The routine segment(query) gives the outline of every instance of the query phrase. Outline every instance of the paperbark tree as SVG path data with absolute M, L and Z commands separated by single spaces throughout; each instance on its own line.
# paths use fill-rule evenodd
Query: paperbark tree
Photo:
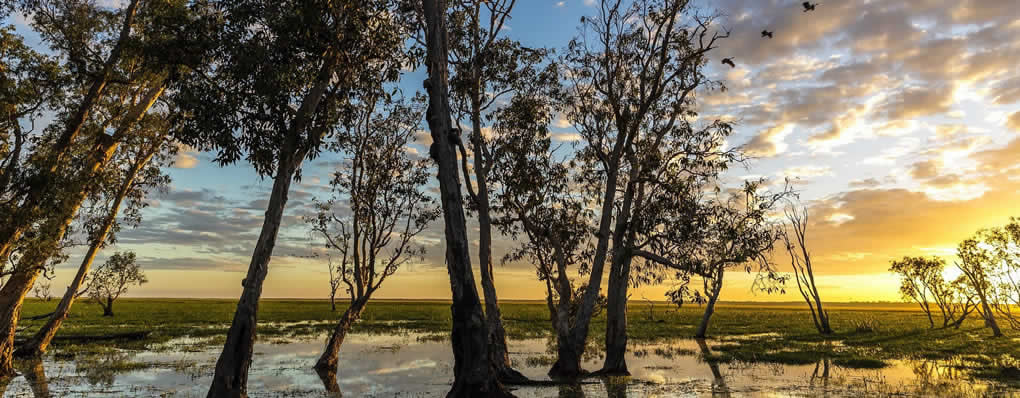
M 217 35 L 211 39 L 217 46 L 211 68 L 182 82 L 174 98 L 185 116 L 176 124 L 187 138 L 184 143 L 199 149 L 218 150 L 217 161 L 222 164 L 232 163 L 244 156 L 261 176 L 272 176 L 273 183 L 262 227 L 254 247 L 246 276 L 241 282 L 243 289 L 208 391 L 208 397 L 247 397 L 247 379 L 256 338 L 258 304 L 285 210 L 291 183 L 299 177 L 303 160 L 317 156 L 324 140 L 340 125 L 346 125 L 354 119 L 352 106 L 362 94 L 378 92 L 380 85 L 399 79 L 401 67 L 414 64 L 404 46 L 409 36 L 407 15 L 397 0 L 291 1 L 246 0 L 202 3 L 202 13 L 217 22 Z
M 927 316 L 931 328 L 935 328 L 935 323 L 931 308 L 933 303 L 939 311 L 942 318 L 942 327 L 958 327 L 974 308 L 974 299 L 960 288 L 964 286 L 962 281 L 947 282 L 942 275 L 946 264 L 944 259 L 937 257 L 913 257 L 907 256 L 892 262 L 889 270 L 899 275 L 901 280 L 900 292 L 902 297 L 907 300 L 916 302 Z
M 127 292 L 131 285 L 141 285 L 149 282 L 137 262 L 135 252 L 116 252 L 100 267 L 95 270 L 88 287 L 89 294 L 103 309 L 103 316 L 114 316 L 113 307 L 114 302 L 122 295 Z
M 693 128 L 695 92 L 716 86 L 702 72 L 708 54 L 726 34 L 713 31 L 712 18 L 700 18 L 689 0 L 642 0 L 625 3 L 620 0 L 602 0 L 597 16 L 582 18 L 582 34 L 570 43 L 565 59 L 571 77 L 572 99 L 567 115 L 583 140 L 577 156 L 582 166 L 582 181 L 591 195 L 600 197 L 597 240 L 592 255 L 586 297 L 570 336 L 570 343 L 579 352 L 587 338 L 594 302 L 599 293 L 605 263 L 610 263 L 606 336 L 607 357 L 600 374 L 628 374 L 624 354 L 626 350 L 626 305 L 634 257 L 629 248 L 642 238 L 632 229 L 634 212 L 641 209 L 651 187 L 649 182 L 661 169 L 682 161 L 704 162 L 706 155 L 689 151 L 721 133 L 728 136 L 729 126 L 716 122 L 706 129 Z M 579 355 L 558 358 L 550 373 L 562 377 L 575 377 L 581 374 Z M 682 144 L 686 139 L 696 143 L 686 147 Z M 674 155 L 667 148 L 679 150 Z
M 676 218 L 675 225 L 685 219 L 690 227 L 680 228 L 686 236 L 673 240 L 676 244 L 669 252 L 673 258 L 683 258 L 685 275 L 677 275 L 682 282 L 690 282 L 689 275 L 701 276 L 703 291 L 690 291 L 684 283 L 666 294 L 678 306 L 689 300 L 706 306 L 695 334 L 695 338 L 705 338 L 709 323 L 722 289 L 724 276 L 727 270 L 743 268 L 746 273 L 756 272 L 752 289 L 766 293 L 781 292 L 785 278 L 778 273 L 770 258 L 776 242 L 781 239 L 782 229 L 769 218 L 781 201 L 792 194 L 788 187 L 778 192 L 764 191 L 765 180 L 745 182 L 742 189 L 726 193 L 707 194 L 705 189 L 688 189 L 693 201 L 689 206 L 668 206 L 675 209 L 669 218 Z
M 113 190 L 107 194 L 109 203 L 104 214 L 90 234 L 90 244 L 75 275 L 57 306 L 45 324 L 26 342 L 15 351 L 15 356 L 22 358 L 37 358 L 43 356 L 69 312 L 76 298 L 83 294 L 82 287 L 98 252 L 112 240 L 111 235 L 119 227 L 117 218 L 124 201 L 129 201 L 129 217 L 134 225 L 141 221 L 139 211 L 144 205 L 143 200 L 147 190 L 161 189 L 169 183 L 168 177 L 160 172 L 161 163 L 168 161 L 165 155 L 169 155 L 165 126 L 158 123 L 149 125 L 150 131 L 155 129 L 153 136 L 141 138 L 141 142 L 134 143 L 134 151 L 120 160 L 123 166 L 112 172 L 113 176 L 109 185 Z M 156 164 L 150 163 L 154 158 L 158 158 Z
M 308 221 L 314 234 L 322 238 L 327 250 L 339 257 L 338 274 L 347 291 L 350 303 L 327 341 L 326 348 L 314 366 L 319 373 L 335 377 L 341 344 L 377 289 L 402 266 L 412 261 L 422 261 L 425 247 L 415 243 L 415 238 L 440 215 L 438 208 L 423 189 L 429 178 L 427 160 L 413 160 L 405 150 L 419 126 L 421 114 L 417 103 L 405 104 L 386 98 L 381 94 L 367 98 L 360 106 L 356 120 L 340 137 L 335 148 L 342 156 L 341 165 L 334 173 L 330 184 L 334 192 L 329 200 L 316 203 L 318 214 Z M 326 382 L 327 389 L 337 383 Z
M 978 298 L 979 307 L 978 311 L 983 316 L 986 326 L 991 329 L 994 337 L 1002 337 L 1003 335 L 998 323 L 996 313 L 993 308 L 995 304 L 995 285 L 994 278 L 1000 264 L 993 249 L 986 245 L 981 244 L 987 239 L 991 231 L 986 229 L 979 231 L 972 237 L 965 240 L 958 245 L 956 254 L 959 260 L 956 264 L 958 268 L 967 279 L 966 287 Z
M 485 396 L 496 397 L 512 395 L 504 389 L 490 360 L 488 330 L 475 284 L 470 258 L 463 203 L 460 188 L 457 158 L 457 145 L 461 139 L 452 124 L 449 90 L 449 42 L 446 20 L 447 0 L 422 0 L 422 6 L 428 77 L 424 84 L 429 99 L 426 117 L 433 142 L 429 150 L 430 156 L 437 164 L 440 195 L 445 228 L 447 269 L 449 273 L 452 293 L 452 325 L 451 340 L 454 353 L 454 383 L 447 396 L 452 398 Z
M 534 65 L 544 59 L 545 51 L 525 48 L 520 43 L 502 36 L 504 23 L 509 17 L 517 0 L 471 0 L 453 8 L 449 14 L 451 81 L 451 105 L 456 121 L 469 129 L 466 147 L 472 152 L 469 168 L 467 151 L 461 152 L 469 209 L 475 212 L 479 226 L 478 239 L 478 259 L 490 345 L 490 358 L 503 383 L 526 383 L 527 378 L 511 366 L 507 350 L 506 335 L 502 320 L 493 274 L 492 236 L 493 230 L 490 197 L 490 175 L 498 150 L 492 146 L 492 138 L 483 133 L 485 120 L 490 120 L 495 107 L 522 84 L 524 80 L 534 77 Z
M 822 301 L 814 278 L 813 265 L 807 243 L 808 214 L 806 209 L 798 209 L 795 205 L 786 210 L 786 215 L 788 227 L 783 236 L 786 250 L 789 256 L 799 291 L 809 307 L 814 325 L 820 334 L 827 335 L 834 333 L 829 324 L 829 313 L 824 310 Z
M 0 261 L 7 261 L 11 251 L 23 233 L 43 214 L 53 210 L 45 207 L 54 202 L 51 197 L 54 193 L 58 170 L 63 164 L 86 123 L 93 108 L 100 102 L 130 39 L 132 29 L 139 6 L 140 0 L 131 0 L 124 10 L 118 36 L 98 72 L 94 74 L 86 92 L 67 117 L 66 124 L 54 140 L 45 148 L 40 148 L 33 156 L 34 174 L 25 178 L 23 187 L 18 187 L 14 200 L 6 201 L 0 209 Z M 50 28 L 56 30 L 53 36 L 58 36 L 61 30 L 73 29 L 79 25 L 66 26 L 48 25 L 45 16 L 54 15 L 64 18 L 70 18 L 71 12 L 59 14 L 63 11 L 86 5 L 75 2 L 51 3 L 45 1 L 24 3 L 22 11 L 39 13 L 40 20 L 37 24 L 45 34 Z M 70 60 L 84 63 L 85 61 L 71 53 Z M 64 44 L 69 42 L 68 37 L 60 37 Z M 81 24 L 86 24 L 90 21 L 76 20 Z M 55 10 L 54 14 L 49 14 L 50 6 Z M 53 44 L 59 46 L 62 41 L 58 41 Z M 100 131 L 96 134 L 106 134 Z M 87 50 L 82 48 L 76 51 Z

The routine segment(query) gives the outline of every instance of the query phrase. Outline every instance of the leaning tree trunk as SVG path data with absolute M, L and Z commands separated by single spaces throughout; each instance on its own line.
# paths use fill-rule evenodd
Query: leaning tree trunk
M 49 151 L 40 175 L 32 181 L 25 196 L 22 207 L 15 204 L 3 211 L 9 212 L 0 223 L 0 259 L 6 259 L 21 236 L 35 220 L 35 216 L 44 205 L 51 202 L 45 198 L 53 187 L 53 177 L 60 165 L 64 163 L 65 157 L 70 150 L 74 141 L 80 134 L 93 106 L 99 102 L 112 75 L 115 67 L 119 62 L 125 44 L 128 40 L 138 5 L 139 0 L 132 0 L 125 11 L 125 18 L 122 24 L 118 39 L 106 60 L 101 71 L 93 80 L 83 99 L 69 118 L 65 127 Z
M 712 291 L 709 296 L 707 304 L 698 328 L 694 337 L 702 339 L 706 337 L 708 325 L 711 317 L 714 313 L 714 307 L 716 304 L 722 288 L 724 269 L 720 268 L 716 277 L 713 281 L 712 287 Z
M 452 291 L 452 328 L 451 337 L 454 356 L 454 383 L 446 397 L 512 396 L 500 383 L 489 359 L 488 332 L 480 300 L 475 286 L 467 239 L 465 219 L 459 181 L 456 150 L 454 146 L 448 86 L 448 42 L 445 21 L 447 6 L 446 0 L 423 0 L 427 54 L 426 61 L 430 78 L 424 83 L 430 99 L 426 115 L 433 142 L 429 154 L 437 163 L 440 194 L 444 217 L 446 245 L 446 259 Z
M 330 84 L 338 61 L 336 55 L 328 54 L 318 73 L 315 83 L 305 96 L 289 127 L 279 156 L 274 182 L 261 231 L 255 246 L 246 276 L 241 282 L 243 289 L 222 351 L 217 361 L 214 374 L 207 397 L 212 398 L 247 398 L 247 378 L 253 354 L 256 332 L 258 304 L 286 205 L 290 186 L 294 176 L 308 152 L 308 148 L 299 148 L 300 136 L 305 133 Z M 322 136 L 306 138 L 311 142 L 317 142 Z
M 63 238 L 67 230 L 88 194 L 89 184 L 99 171 L 110 160 L 119 143 L 109 136 L 102 134 L 93 148 L 90 163 L 86 165 L 87 177 L 71 189 L 75 190 L 63 203 L 56 205 L 60 212 L 51 215 L 39 230 L 49 238 L 41 247 L 36 247 L 20 259 L 15 271 L 0 290 L 0 354 L 0 377 L 10 376 L 15 374 L 12 364 L 15 334 L 22 304 L 28 292 Z
M 352 301 L 351 305 L 347 308 L 340 318 L 329 339 L 323 352 L 315 365 L 315 369 L 320 372 L 329 372 L 335 375 L 338 369 L 339 350 L 348 332 L 355 322 L 359 319 L 369 297 L 365 297 L 364 299 Z
M 42 356 L 49 346 L 67 315 L 98 253 L 112 228 L 124 199 L 133 186 L 139 172 L 145 167 L 162 144 L 162 139 L 159 139 L 148 152 L 135 162 L 118 191 L 108 213 L 84 257 L 74 278 L 69 285 L 57 307 L 45 325 L 37 331 L 35 335 L 15 351 L 14 356 L 21 358 L 37 358 Z
M 250 367 L 256 336 L 257 312 L 263 284 L 268 272 L 268 267 L 276 241 L 297 163 L 294 159 L 294 145 L 290 144 L 287 149 L 291 152 L 281 157 L 260 235 L 256 244 L 246 277 L 242 282 L 243 290 L 223 349 L 217 361 L 214 375 L 207 397 L 212 398 L 227 397 L 234 398 L 247 397 L 246 391 L 248 371 Z

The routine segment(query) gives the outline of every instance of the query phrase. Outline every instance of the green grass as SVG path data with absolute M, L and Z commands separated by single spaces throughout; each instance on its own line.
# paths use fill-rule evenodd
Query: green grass
M 1017 331 L 1005 330 L 1007 337 L 994 339 L 978 317 L 972 317 L 959 329 L 930 329 L 924 314 L 905 304 L 831 304 L 829 309 L 834 335 L 822 336 L 815 331 L 809 313 L 797 303 L 723 303 L 718 306 L 709 330 L 710 336 L 715 336 L 713 360 L 769 362 L 796 364 L 812 363 L 823 357 L 832 359 L 839 366 L 859 368 L 881 368 L 894 359 L 958 359 L 981 374 L 1004 378 L 1015 373 L 1020 355 Z M 96 335 L 134 331 L 152 331 L 147 340 L 116 343 L 122 348 L 143 348 L 176 337 L 213 337 L 208 344 L 220 344 L 236 307 L 233 300 L 193 299 L 121 299 L 115 305 L 116 317 L 103 317 L 100 306 L 84 301 L 76 304 L 57 336 Z M 445 338 L 450 326 L 450 304 L 436 301 L 377 301 L 369 304 L 354 332 L 373 333 L 415 332 L 426 334 L 420 339 L 435 341 Z M 319 300 L 263 300 L 259 310 L 259 335 L 270 338 L 311 337 L 330 331 L 339 314 L 330 311 L 328 302 Z M 630 340 L 636 343 L 647 343 L 691 336 L 703 310 L 696 306 L 675 310 L 665 304 L 656 304 L 652 318 L 645 303 L 634 302 L 628 313 Z M 508 336 L 514 339 L 551 336 L 545 304 L 512 302 L 501 305 Z M 50 312 L 57 301 L 27 300 L 23 308 L 23 316 L 30 316 Z M 599 351 L 605 323 L 603 314 L 592 324 L 590 347 Z M 19 337 L 26 337 L 45 321 L 22 321 L 19 327 Z M 54 350 L 82 350 L 77 346 L 65 346 L 55 343 Z M 870 325 L 870 330 L 859 330 L 862 323 Z

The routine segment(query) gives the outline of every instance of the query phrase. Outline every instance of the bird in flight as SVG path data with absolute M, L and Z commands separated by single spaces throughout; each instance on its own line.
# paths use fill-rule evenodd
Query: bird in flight
M 814 11 L 818 3 L 811 3 L 807 1 L 806 1 L 802 3 L 804 9 L 803 12 L 805 12 Z
M 773 37 L 773 32 L 765 30 L 764 29 L 761 33 L 761 37 L 764 38 L 768 37 L 766 38 L 772 39 Z
M 728 65 L 732 68 L 735 68 L 735 63 L 733 62 L 731 58 L 723 58 L 721 62 L 723 64 Z

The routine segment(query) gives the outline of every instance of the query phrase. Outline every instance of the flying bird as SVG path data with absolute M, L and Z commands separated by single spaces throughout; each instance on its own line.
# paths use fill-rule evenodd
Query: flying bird
M 731 58 L 723 58 L 721 62 L 723 64 L 728 65 L 732 68 L 735 68 L 735 63 L 733 62 Z
M 773 32 L 765 30 L 764 29 L 761 33 L 762 38 L 766 38 L 772 39 L 773 37 Z
M 813 4 L 807 1 L 806 1 L 802 3 L 804 9 L 803 12 L 805 12 L 814 11 L 818 3 Z

